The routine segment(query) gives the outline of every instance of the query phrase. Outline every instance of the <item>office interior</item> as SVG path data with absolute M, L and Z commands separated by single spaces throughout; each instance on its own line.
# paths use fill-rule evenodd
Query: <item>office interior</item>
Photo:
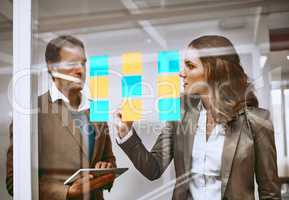
M 143 93 L 144 111 L 154 111 L 157 98 L 156 88 L 157 68 L 157 54 L 161 51 L 167 51 L 171 50 L 183 52 L 191 40 L 203 35 L 223 35 L 231 40 L 240 56 L 242 65 L 255 87 L 256 93 L 261 107 L 270 110 L 275 132 L 275 141 L 277 149 L 278 171 L 280 179 L 284 182 L 283 191 L 289 193 L 289 172 L 289 0 L 205 0 L 108 0 L 104 1 L 86 0 L 81 1 L 73 0 L 32 0 L 31 5 L 31 43 L 31 58 L 33 75 L 30 87 L 26 87 L 35 97 L 47 92 L 51 80 L 47 72 L 44 56 L 46 44 L 53 38 L 57 36 L 67 34 L 75 36 L 84 42 L 87 56 L 100 55 L 108 55 L 111 60 L 109 92 L 109 98 L 112 110 L 116 110 L 121 101 L 121 79 L 120 58 L 124 53 L 133 52 L 140 52 L 143 56 Z M 13 61 L 13 20 L 13 8 L 15 1 L 9 0 L 0 0 L 0 113 L 0 199 L 12 199 L 7 192 L 5 187 L 6 155 L 10 140 L 8 128 L 13 118 L 12 93 Z M 171 199 L 175 175 L 172 163 L 160 179 L 152 182 L 144 178 L 134 167 L 127 157 L 116 144 L 115 137 L 116 131 L 113 125 L 113 119 L 109 123 L 114 152 L 119 166 L 131 168 L 116 180 L 111 191 L 104 194 L 105 199 Z M 143 119 L 134 125 L 146 147 L 150 149 L 154 143 L 163 124 L 159 121 L 155 112 L 147 112 Z M 37 140 L 37 131 L 35 125 L 31 140 Z M 32 183 L 31 188 L 38 187 Z M 32 157 L 37 155 L 32 152 Z

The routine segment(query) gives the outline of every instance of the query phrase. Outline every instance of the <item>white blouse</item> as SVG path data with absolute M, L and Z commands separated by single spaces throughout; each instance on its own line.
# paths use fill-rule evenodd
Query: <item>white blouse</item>
M 207 141 L 206 140 L 206 120 L 207 120 L 205 108 L 200 104 L 198 108 L 200 109 L 200 114 L 198 122 L 198 126 L 194 138 L 194 143 L 192 151 L 192 179 L 190 183 L 190 191 L 192 196 L 194 200 L 221 200 L 221 180 L 220 175 L 222 155 L 225 136 L 225 130 L 223 124 L 217 124 L 213 130 Z

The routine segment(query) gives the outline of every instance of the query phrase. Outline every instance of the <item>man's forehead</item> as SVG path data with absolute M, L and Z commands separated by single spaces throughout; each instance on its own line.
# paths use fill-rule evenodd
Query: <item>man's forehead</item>
M 64 47 L 62 47 L 60 51 L 60 55 L 61 59 L 77 60 L 82 61 L 82 60 L 86 60 L 85 52 L 84 52 L 83 48 L 75 46 L 74 47 L 66 46 Z

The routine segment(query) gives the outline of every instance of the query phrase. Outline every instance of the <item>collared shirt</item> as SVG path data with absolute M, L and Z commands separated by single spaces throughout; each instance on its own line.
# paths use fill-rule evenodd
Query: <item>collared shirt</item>
M 65 103 L 69 103 L 69 99 L 60 91 L 59 90 L 54 82 L 52 80 L 52 84 L 49 90 L 49 92 L 52 102 L 53 103 L 58 100 L 60 99 L 64 101 Z M 82 96 L 81 103 L 78 109 L 78 111 L 81 111 L 89 109 L 89 98 L 86 97 L 83 93 L 82 91 Z
M 198 107 L 200 110 L 200 114 L 198 122 L 198 126 L 194 138 L 194 143 L 192 151 L 192 178 L 190 184 L 190 191 L 192 196 L 194 200 L 209 200 L 207 199 L 221 200 L 221 180 L 220 176 L 223 148 L 225 136 L 225 130 L 223 124 L 217 124 L 209 137 L 207 141 L 206 136 L 206 129 L 207 113 L 206 109 L 202 106 L 201 102 Z
M 56 86 L 56 85 L 53 81 L 52 84 L 49 90 L 50 96 L 53 104 L 56 101 L 60 99 L 64 101 L 65 103 L 69 103 L 69 101 L 67 97 L 62 93 L 59 90 Z

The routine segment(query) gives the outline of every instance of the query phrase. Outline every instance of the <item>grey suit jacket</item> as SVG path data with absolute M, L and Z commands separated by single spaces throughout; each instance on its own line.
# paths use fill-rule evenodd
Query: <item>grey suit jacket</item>
M 39 200 L 64 200 L 68 199 L 67 194 L 68 187 L 64 187 L 64 181 L 80 168 L 85 168 L 94 167 L 97 161 L 104 161 L 111 162 L 115 167 L 115 158 L 113 154 L 112 149 L 108 126 L 106 123 L 99 123 L 94 125 L 96 136 L 93 154 L 91 161 L 89 161 L 87 149 L 77 124 L 73 121 L 69 110 L 63 101 L 51 102 L 50 95 L 47 93 L 39 97 L 38 102 L 39 106 L 38 123 L 39 166 Z M 13 189 L 13 148 L 12 143 L 8 150 L 7 159 L 7 188 Z M 95 199 L 95 195 L 98 200 L 103 198 L 101 189 L 93 194 L 89 194 L 85 197 L 79 199 Z M 13 193 L 11 189 L 9 193 Z
M 222 199 L 237 200 L 250 200 L 254 199 L 254 176 L 256 176 L 256 180 L 258 184 L 259 199 L 281 199 L 280 188 L 278 181 L 276 158 L 276 152 L 274 138 L 274 131 L 269 116 L 269 112 L 265 110 L 257 108 L 248 108 L 246 111 L 240 112 L 237 118 L 227 124 L 222 157 L 222 162 L 220 178 L 222 182 L 221 193 Z M 186 105 L 182 106 L 182 120 L 179 122 L 167 122 L 151 151 L 147 151 L 133 128 L 133 135 L 128 140 L 120 145 L 120 146 L 128 156 L 138 170 L 146 177 L 151 180 L 157 179 L 161 176 L 172 160 L 174 160 L 176 179 L 172 200 L 186 200 L 190 198 L 189 184 L 191 179 L 192 155 L 193 141 L 199 115 L 199 111 L 196 108 L 200 100 L 198 97 L 189 99 L 191 109 L 188 109 Z

